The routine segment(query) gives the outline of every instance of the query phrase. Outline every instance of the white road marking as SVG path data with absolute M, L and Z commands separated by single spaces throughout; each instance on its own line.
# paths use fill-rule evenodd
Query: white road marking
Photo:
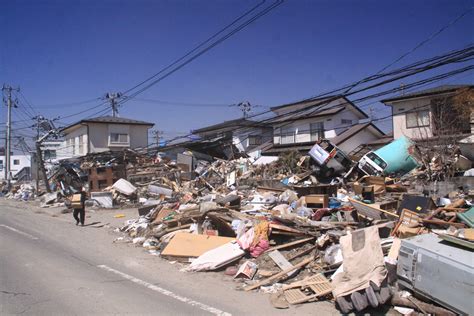
M 0 224 L 0 226 L 10 230 L 34 240 L 38 240 L 39 238 L 25 232 L 19 230 L 15 228 L 2 224 Z
M 227 316 L 231 316 L 231 314 L 210 306 L 185 297 L 181 296 L 170 291 L 147 282 L 132 276 L 109 267 L 106 265 L 98 265 L 98 267 L 105 270 L 116 274 L 128 280 L 164 295 L 168 296 L 175 299 L 187 304 L 197 307 L 212 314 L 216 315 Z

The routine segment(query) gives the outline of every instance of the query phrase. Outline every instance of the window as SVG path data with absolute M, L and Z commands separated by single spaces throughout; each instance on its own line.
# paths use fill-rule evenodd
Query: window
M 421 110 L 423 111 L 419 111 L 406 113 L 406 127 L 408 128 L 425 127 L 430 126 L 430 122 L 429 111 L 427 110 Z
M 324 138 L 324 122 L 317 122 L 315 123 L 311 123 L 310 125 L 311 137 L 311 141 L 316 141 L 320 139 Z
M 260 145 L 262 142 L 262 137 L 258 135 L 250 135 L 248 139 L 249 141 L 249 146 L 253 146 Z
M 349 125 L 352 124 L 352 120 L 346 119 L 341 119 L 341 124 L 345 125 Z
M 84 152 L 83 135 L 80 135 L 79 138 L 79 143 L 78 154 L 80 155 L 84 154 Z
M 111 133 L 110 136 L 110 144 L 124 144 L 128 145 L 129 141 L 129 136 L 128 134 L 116 133 Z
M 52 159 L 56 159 L 57 156 L 56 151 L 57 150 L 46 149 L 48 150 L 44 150 L 43 155 L 44 155 L 44 159 L 47 160 Z
M 280 135 L 281 139 L 280 143 L 283 144 L 290 144 L 295 143 L 296 137 L 296 131 L 291 127 L 285 127 L 287 128 L 282 128 L 280 129 L 281 131 Z
M 74 157 L 75 153 L 76 155 L 76 142 L 75 140 L 77 139 L 73 138 L 71 140 L 72 153 Z
M 380 167 L 380 168 L 385 169 L 387 166 L 387 164 L 382 158 L 375 154 L 376 153 L 370 152 L 372 153 L 367 154 L 367 157 Z
M 19 165 L 20 164 L 20 160 L 18 159 L 14 159 L 13 162 L 14 165 Z

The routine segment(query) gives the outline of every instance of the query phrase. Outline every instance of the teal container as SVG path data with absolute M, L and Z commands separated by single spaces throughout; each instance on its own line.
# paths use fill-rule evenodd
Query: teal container
M 467 224 L 470 228 L 473 228 L 474 226 L 474 207 L 471 207 L 469 210 L 463 213 L 457 213 L 457 217 L 463 222 Z
M 383 168 L 386 175 L 393 173 L 402 174 L 407 173 L 419 166 L 416 160 L 411 156 L 409 152 L 409 148 L 414 145 L 412 141 L 406 137 L 402 137 L 375 151 L 374 152 L 376 155 L 383 159 L 386 164 Z

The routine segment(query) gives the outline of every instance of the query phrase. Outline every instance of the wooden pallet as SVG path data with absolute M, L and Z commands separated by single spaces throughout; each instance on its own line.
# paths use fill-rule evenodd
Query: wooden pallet
M 291 284 L 284 287 L 284 293 L 285 297 L 289 304 L 298 304 L 310 301 L 322 296 L 332 293 L 332 287 L 328 279 L 321 274 L 317 274 L 301 281 L 295 282 Z M 310 289 L 312 293 L 307 294 L 303 289 Z

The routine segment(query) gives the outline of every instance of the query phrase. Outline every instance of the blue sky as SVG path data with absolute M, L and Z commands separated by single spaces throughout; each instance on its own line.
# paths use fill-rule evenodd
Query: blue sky
M 241 113 L 237 108 L 226 106 L 246 100 L 255 105 L 274 106 L 316 95 L 376 72 L 456 17 L 474 5 L 473 1 L 452 0 L 414 1 L 295 1 L 288 1 L 231 38 L 142 94 L 140 98 L 169 101 L 165 103 L 152 103 L 136 100 L 127 103 L 119 110 L 122 116 L 154 122 L 157 129 L 165 131 L 165 136 L 172 137 L 206 125 L 240 117 Z M 20 86 L 24 95 L 32 104 L 35 111 L 51 118 L 73 114 L 99 103 L 70 104 L 100 98 L 108 91 L 124 91 L 162 68 L 254 5 L 256 1 L 238 0 L 115 1 L 109 0 L 17 1 L 3 2 L 0 14 L 0 82 Z M 399 63 L 395 67 L 474 43 L 474 14 L 472 10 L 464 18 Z M 474 83 L 473 73 L 466 73 L 441 83 Z M 388 113 L 386 107 L 375 102 L 372 113 L 379 117 Z M 17 134 L 31 134 L 28 129 L 17 129 L 30 125 L 28 121 L 15 124 Z M 28 115 L 15 108 L 15 120 L 28 119 Z M 91 112 L 61 120 L 66 124 L 95 112 Z M 5 107 L 2 106 L 1 122 L 5 120 Z M 215 106 L 190 106 L 189 104 L 210 104 Z M 264 111 L 263 106 L 254 111 Z

